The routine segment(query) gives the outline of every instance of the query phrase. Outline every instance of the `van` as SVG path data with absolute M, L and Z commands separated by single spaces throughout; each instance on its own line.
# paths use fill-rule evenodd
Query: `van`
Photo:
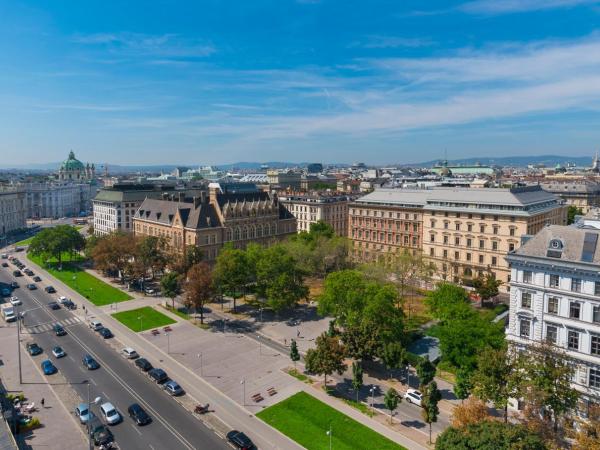
M 113 425 L 119 423 L 122 419 L 120 415 L 115 408 L 111 403 L 107 402 L 100 406 L 100 410 L 101 414 L 105 420 L 109 425 Z
M 131 347 L 127 347 L 122 349 L 122 353 L 125 358 L 130 359 L 135 359 L 139 357 L 139 356 L 136 351 L 132 348 Z

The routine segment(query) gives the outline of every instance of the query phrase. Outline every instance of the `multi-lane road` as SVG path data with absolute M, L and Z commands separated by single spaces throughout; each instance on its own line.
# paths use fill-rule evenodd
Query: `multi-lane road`
M 57 294 L 47 294 L 42 288 L 50 283 L 37 283 L 38 289 L 31 292 L 24 286 L 32 280 L 27 276 L 15 278 L 12 274 L 14 266 L 10 263 L 8 268 L 0 268 L 0 283 L 17 282 L 22 286 L 13 293 L 24 303 L 18 307 L 20 311 L 27 311 L 22 326 L 21 342 L 36 341 L 44 350 L 44 354 L 34 357 L 36 365 L 46 358 L 51 359 L 60 372 L 73 387 L 83 401 L 87 401 L 88 387 L 85 382 L 89 381 L 91 398 L 101 397 L 103 402 L 110 401 L 125 418 L 120 424 L 110 427 L 119 446 L 124 449 L 230 449 L 229 445 L 211 430 L 206 427 L 138 369 L 132 362 L 122 357 L 97 334 L 71 312 L 64 309 L 52 310 L 46 304 L 57 299 Z M 150 425 L 137 427 L 127 415 L 127 407 L 133 403 L 139 403 L 154 419 Z M 85 353 L 91 354 L 102 366 L 98 370 L 88 371 L 80 361 Z M 58 338 L 51 328 L 54 323 L 61 323 L 67 331 L 67 335 Z M 68 353 L 66 357 L 58 359 L 51 354 L 51 349 L 58 344 Z M 98 407 L 93 405 L 92 410 L 100 417 Z M 48 383 L 53 383 L 53 376 L 47 376 Z M 22 358 L 29 358 L 23 348 Z

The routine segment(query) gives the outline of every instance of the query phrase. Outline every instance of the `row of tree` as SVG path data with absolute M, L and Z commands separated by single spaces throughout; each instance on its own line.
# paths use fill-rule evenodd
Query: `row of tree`
M 85 248 L 86 243 L 84 238 L 75 227 L 68 225 L 57 225 L 57 226 L 43 229 L 32 238 L 28 251 L 35 256 L 40 256 L 45 263 L 52 259 L 56 260 L 59 266 L 61 265 L 65 255 L 69 255 L 71 258 Z

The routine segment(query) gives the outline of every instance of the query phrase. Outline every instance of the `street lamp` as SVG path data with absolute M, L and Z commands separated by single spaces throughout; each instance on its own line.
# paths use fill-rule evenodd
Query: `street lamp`
M 198 353 L 197 356 L 199 358 L 200 362 L 200 374 L 201 378 L 203 376 L 202 363 L 202 353 Z
M 376 387 L 372 386 L 369 391 L 371 394 L 371 408 L 374 409 L 374 396 L 375 388 Z
M 330 426 L 329 429 L 326 433 L 329 437 L 329 450 L 332 450 L 332 426 L 330 422 Z
M 262 345 L 261 336 L 257 334 L 257 339 L 259 343 L 259 355 L 262 356 Z
M 407 379 L 407 385 L 410 389 L 410 364 L 408 364 L 406 365 Z
M 88 440 L 89 450 L 93 450 L 94 447 L 92 443 L 92 437 L 90 431 L 91 414 L 91 410 L 90 391 L 90 382 L 91 381 L 87 380 L 87 403 L 88 413 L 87 428 Z M 94 399 L 93 404 L 97 405 L 98 404 L 102 402 L 102 398 L 99 396 Z
M 140 321 L 140 333 L 142 330 L 142 322 L 143 316 L 138 316 L 138 318 Z
M 170 334 L 169 332 L 165 332 L 165 334 L 167 338 L 167 343 L 168 347 L 167 349 L 167 353 L 170 354 Z
M 243 378 L 240 383 L 243 387 L 243 393 L 242 406 L 245 406 L 245 379 Z

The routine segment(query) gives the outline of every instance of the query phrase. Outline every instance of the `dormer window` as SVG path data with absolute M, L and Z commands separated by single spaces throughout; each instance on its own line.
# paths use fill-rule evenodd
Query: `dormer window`
M 547 252 L 547 257 L 556 258 L 561 258 L 563 249 L 563 244 L 561 240 L 557 239 L 552 239 L 549 243 L 548 249 Z

